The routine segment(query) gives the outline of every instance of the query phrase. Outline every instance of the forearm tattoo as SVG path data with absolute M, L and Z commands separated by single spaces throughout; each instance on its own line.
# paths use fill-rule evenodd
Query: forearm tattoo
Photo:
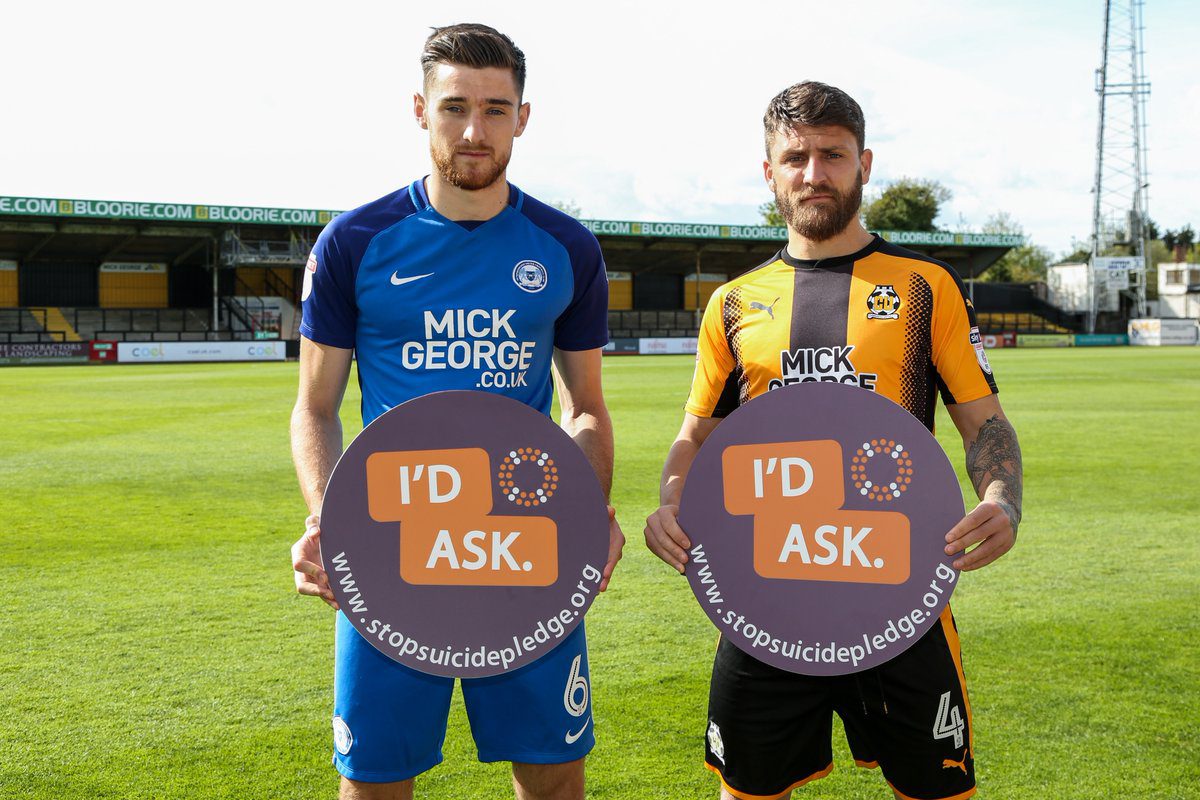
M 968 446 L 966 460 L 967 471 L 978 496 L 982 499 L 989 499 L 999 504 L 1008 516 L 1015 532 L 1021 518 L 1022 488 L 1022 462 L 1020 449 L 1014 428 L 1005 420 L 995 414 L 983 423 L 974 442 Z

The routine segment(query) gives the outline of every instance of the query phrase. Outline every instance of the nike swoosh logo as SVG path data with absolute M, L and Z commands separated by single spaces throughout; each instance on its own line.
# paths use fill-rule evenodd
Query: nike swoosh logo
M 397 286 L 403 285 L 420 279 L 432 276 L 434 274 L 431 273 L 403 278 L 398 277 L 398 274 L 394 272 L 390 278 L 391 284 Z
M 572 744 L 577 741 L 587 728 L 591 721 L 591 717 L 590 715 L 578 732 L 573 733 L 568 730 L 564 737 L 565 743 Z

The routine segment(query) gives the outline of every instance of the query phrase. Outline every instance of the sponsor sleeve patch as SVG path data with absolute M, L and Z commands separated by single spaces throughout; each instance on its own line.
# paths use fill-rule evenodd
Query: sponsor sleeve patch
M 990 376 L 992 372 L 986 353 L 982 337 L 977 326 L 970 329 L 970 339 L 975 351 L 978 362 L 982 370 Z

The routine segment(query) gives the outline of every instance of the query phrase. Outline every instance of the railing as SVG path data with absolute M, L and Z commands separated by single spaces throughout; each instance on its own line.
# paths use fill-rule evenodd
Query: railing
M 67 331 L 47 330 L 48 311 L 41 308 L 0 308 L 0 343 L 30 342 L 37 343 L 63 342 L 67 340 Z
M 221 262 L 227 266 L 296 266 L 305 264 L 311 249 L 311 242 L 293 232 L 288 241 L 256 239 L 245 242 L 235 231 L 227 231 L 221 245 Z
M 82 340 L 124 340 L 132 337 L 159 340 L 194 338 L 209 338 L 211 334 L 204 309 L 135 308 L 78 308 L 60 307 L 59 311 Z M 0 308 L 0 343 L 33 342 L 60 342 L 68 339 L 68 331 L 51 329 L 48 324 L 48 312 L 42 308 Z
M 259 295 L 243 280 L 235 273 L 233 278 L 234 284 L 234 294 L 219 298 L 220 306 L 227 311 L 230 331 L 234 339 L 273 339 L 280 338 L 282 333 L 277 325 L 269 326 L 264 324 L 268 319 L 277 313 L 276 309 L 269 307 Z
M 247 306 L 235 297 L 221 297 L 219 301 L 220 305 L 229 315 L 229 327 L 232 334 L 235 338 L 253 339 L 255 335 L 256 324 Z M 232 323 L 235 318 L 244 327 L 245 331 L 236 331 Z
M 19 342 L 28 342 L 45 343 L 66 341 L 68 337 L 66 331 L 48 329 L 48 311 L 43 308 L 0 308 L 0 342 L 6 343 Z
M 271 269 L 267 269 L 264 273 L 264 283 L 268 294 L 287 299 L 294 305 L 298 305 L 299 299 L 298 293 L 294 287 L 290 286 L 284 281 Z
M 1035 296 L 1032 300 L 1032 309 L 1034 313 L 1049 320 L 1055 324 L 1074 331 L 1080 331 L 1085 323 L 1083 315 L 1067 312 L 1042 298 Z

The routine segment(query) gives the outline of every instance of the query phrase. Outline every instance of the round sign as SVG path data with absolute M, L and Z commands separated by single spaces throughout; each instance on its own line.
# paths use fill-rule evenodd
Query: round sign
M 482 677 L 512 671 L 547 654 L 577 626 L 596 595 L 608 551 L 608 518 L 604 496 L 588 460 L 567 434 L 544 415 L 515 400 L 485 392 L 447 391 L 419 397 L 387 411 L 364 429 L 341 456 L 326 488 L 321 517 L 323 563 L 340 608 L 357 630 L 378 650 L 400 663 L 426 673 L 456 677 Z
M 771 390 L 730 414 L 708 437 L 691 465 L 681 501 L 679 522 L 692 544 L 685 573 L 703 610 L 731 642 L 755 658 L 788 671 L 811 675 L 846 674 L 873 667 L 899 655 L 936 622 L 959 577 L 944 549 L 946 533 L 963 517 L 963 498 L 953 468 L 933 435 L 904 408 L 871 391 L 836 383 L 804 383 Z

